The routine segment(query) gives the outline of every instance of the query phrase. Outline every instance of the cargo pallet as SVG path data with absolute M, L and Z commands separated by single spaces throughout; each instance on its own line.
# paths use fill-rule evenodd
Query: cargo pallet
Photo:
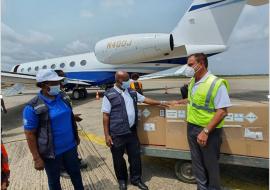
M 195 178 L 192 173 L 191 160 L 190 151 L 179 150 L 173 149 L 169 149 L 163 146 L 143 145 L 141 145 L 141 154 L 146 156 L 159 157 L 165 158 L 178 159 L 178 160 L 175 165 L 175 173 L 178 179 L 186 183 L 195 183 Z M 253 157 L 237 155 L 224 154 L 220 154 L 220 163 L 225 164 L 253 167 L 260 168 L 269 168 L 269 159 L 265 158 Z

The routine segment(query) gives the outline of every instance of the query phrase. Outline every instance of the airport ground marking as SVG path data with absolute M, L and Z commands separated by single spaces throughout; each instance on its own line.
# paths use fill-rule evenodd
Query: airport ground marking
M 90 133 L 83 131 L 79 131 L 79 134 L 82 138 L 83 136 L 83 139 L 90 141 L 91 141 L 96 144 L 104 146 L 106 146 L 105 140 L 103 136 L 98 136 L 92 133 Z

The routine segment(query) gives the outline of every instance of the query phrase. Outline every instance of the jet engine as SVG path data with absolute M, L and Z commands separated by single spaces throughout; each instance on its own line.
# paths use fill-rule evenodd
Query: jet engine
M 126 35 L 108 38 L 100 41 L 96 44 L 95 49 L 95 55 L 98 60 L 103 63 L 110 64 L 122 64 L 135 63 L 149 61 L 155 61 L 159 57 L 164 57 L 170 55 L 174 48 L 174 42 L 172 34 L 152 33 L 147 34 L 138 34 Z

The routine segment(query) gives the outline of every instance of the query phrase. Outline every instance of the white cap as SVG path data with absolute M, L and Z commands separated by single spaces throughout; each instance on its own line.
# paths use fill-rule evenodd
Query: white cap
M 36 76 L 36 80 L 38 83 L 48 81 L 59 81 L 65 78 L 63 77 L 59 77 L 55 71 L 54 70 L 46 69 L 45 70 L 43 69 L 41 70 L 39 70 Z

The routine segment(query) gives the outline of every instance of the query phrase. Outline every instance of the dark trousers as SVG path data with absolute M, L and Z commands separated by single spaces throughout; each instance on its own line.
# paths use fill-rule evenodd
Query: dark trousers
M 117 178 L 119 182 L 127 182 L 128 177 L 127 168 L 125 160 L 123 156 L 126 150 L 128 156 L 128 160 L 130 165 L 130 179 L 131 183 L 136 183 L 141 180 L 141 172 L 142 174 L 141 165 L 140 148 L 140 144 L 136 133 L 131 133 L 133 134 L 129 134 L 120 136 L 116 136 L 112 138 L 113 142 L 111 149 L 114 167 L 115 173 Z
M 208 137 L 207 144 L 205 147 L 201 147 L 197 142 L 197 137 L 203 128 L 193 124 L 188 123 L 187 135 L 191 153 L 193 175 L 194 173 L 197 183 L 197 190 L 221 190 L 220 183 L 220 175 L 219 166 L 218 159 L 219 161 L 220 148 L 222 141 L 222 129 L 216 129 L 211 132 Z
M 49 189 L 52 190 L 61 190 L 60 179 L 60 168 L 62 163 L 70 177 L 75 190 L 82 190 L 84 189 L 83 185 L 82 180 L 79 163 L 77 149 L 76 147 L 73 148 L 61 154 L 56 156 L 55 159 L 44 159 L 45 166 L 45 170 L 48 178 Z

